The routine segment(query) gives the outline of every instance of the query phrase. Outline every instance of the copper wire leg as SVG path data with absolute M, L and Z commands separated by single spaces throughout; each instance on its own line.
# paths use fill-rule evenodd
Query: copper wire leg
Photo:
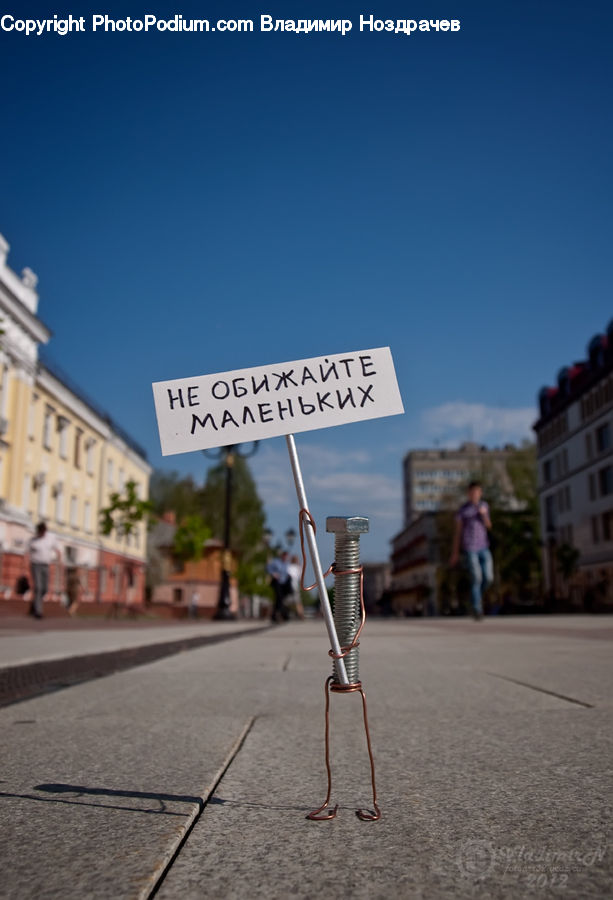
M 360 820 L 376 821 L 380 819 L 381 813 L 377 803 L 374 760 L 371 743 L 367 714 L 367 709 L 366 698 L 364 690 L 360 686 L 359 691 L 362 699 L 364 724 L 365 729 L 367 745 L 370 763 L 374 813 L 370 813 L 360 809 L 355 812 Z
M 331 794 L 330 739 L 330 692 L 339 693 L 348 693 L 359 692 L 362 698 L 363 716 L 366 739 L 370 765 L 374 812 L 367 812 L 362 809 L 355 811 L 358 818 L 363 821 L 376 821 L 380 819 L 381 813 L 377 801 L 374 760 L 367 714 L 366 695 L 360 683 L 346 686 L 335 684 L 329 689 L 334 677 L 330 676 L 326 679 L 325 686 L 326 701 L 325 706 L 325 759 L 327 774 L 327 793 L 326 798 L 322 806 L 307 815 L 307 819 L 318 821 L 331 820 L 337 816 L 338 804 L 326 814 L 320 815 L 329 807 Z
M 330 704 L 329 685 L 332 680 L 332 675 L 326 679 L 325 686 L 325 695 L 326 699 L 325 706 L 325 761 L 327 773 L 327 793 L 326 798 L 321 807 L 307 815 L 306 818 L 311 820 L 318 821 L 330 820 L 336 817 L 337 811 L 337 806 L 326 814 L 319 815 L 329 807 L 331 792 L 331 775 L 330 758 L 329 735 L 330 728 L 329 721 L 329 708 Z

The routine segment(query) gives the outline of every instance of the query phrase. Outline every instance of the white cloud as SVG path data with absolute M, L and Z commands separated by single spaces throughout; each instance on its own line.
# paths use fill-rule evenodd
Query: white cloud
M 519 443 L 525 439 L 535 439 L 531 427 L 537 416 L 536 410 L 532 407 L 509 408 L 488 406 L 484 404 L 463 402 L 446 403 L 426 410 L 421 413 L 421 432 L 422 442 L 429 444 L 435 442 L 452 445 L 469 440 L 487 444 Z
M 332 510 L 349 511 L 362 510 L 362 514 L 378 516 L 382 518 L 397 519 L 402 506 L 402 491 L 400 467 L 394 477 L 373 469 L 369 452 L 359 450 L 341 450 L 306 444 L 300 448 L 300 462 L 310 507 L 332 506 Z M 296 506 L 296 494 L 287 452 L 282 445 L 265 447 L 251 462 L 259 493 L 267 509 L 272 513 L 273 509 L 294 511 Z
M 340 505 L 342 509 L 351 511 L 355 509 L 362 510 L 362 514 L 397 520 L 401 506 L 402 488 L 400 478 L 393 478 L 381 473 L 347 472 L 336 471 L 312 476 L 313 495 L 319 500 L 327 499 Z

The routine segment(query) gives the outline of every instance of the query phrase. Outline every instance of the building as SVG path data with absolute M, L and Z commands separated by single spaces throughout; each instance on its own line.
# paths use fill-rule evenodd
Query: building
M 434 614 L 454 604 L 454 599 L 443 598 L 441 568 L 447 561 L 442 558 L 443 548 L 452 528 L 452 514 L 462 501 L 467 486 L 471 479 L 482 479 L 486 488 L 486 499 L 492 500 L 495 490 L 497 505 L 510 511 L 517 510 L 519 505 L 514 497 L 512 484 L 507 471 L 507 461 L 516 448 L 490 449 L 472 442 L 463 444 L 457 449 L 434 449 L 412 450 L 405 457 L 403 463 L 404 487 L 404 528 L 392 541 L 392 610 L 398 614 Z
M 362 565 L 363 579 L 363 593 L 365 609 L 367 613 L 376 612 L 380 611 L 382 604 L 385 600 L 385 596 L 391 587 L 391 568 L 389 562 L 381 563 L 365 563 Z
M 411 450 L 405 457 L 403 463 L 404 498 L 404 515 L 405 527 L 424 513 L 453 508 L 463 495 L 470 480 L 476 478 L 495 484 L 501 496 L 512 509 L 515 505 L 512 487 L 506 468 L 506 462 L 514 448 L 490 449 L 472 442 L 466 442 L 457 449 L 437 449 Z
M 146 553 L 146 528 L 126 537 L 114 533 L 107 538 L 100 533 L 99 514 L 113 492 L 122 493 L 127 482 L 133 480 L 142 499 L 147 499 L 151 469 L 141 448 L 56 368 L 39 360 L 39 348 L 50 340 L 50 331 L 38 317 L 37 277 L 27 268 L 18 276 L 7 264 L 9 245 L 0 234 L 0 420 L 0 589 L 4 598 L 12 597 L 17 579 L 28 572 L 27 547 L 37 522 L 43 520 L 58 538 L 62 554 L 62 565 L 52 567 L 50 596 L 95 602 L 138 601 L 143 596 Z
M 236 574 L 236 560 L 231 553 L 226 560 L 223 542 L 213 539 L 207 540 L 202 549 L 202 557 L 198 560 L 180 560 L 173 554 L 173 539 L 177 529 L 175 513 L 166 511 L 153 530 L 149 540 L 150 582 L 150 601 L 157 614 L 185 618 L 191 615 L 206 618 L 213 618 L 218 609 L 223 567 L 227 564 L 230 572 L 229 609 L 234 616 L 239 612 L 239 595 Z
M 392 539 L 392 611 L 398 614 L 431 614 L 438 611 L 437 596 L 437 574 L 440 561 L 437 521 L 437 514 L 433 512 L 425 512 L 410 523 L 397 535 Z
M 542 532 L 544 539 L 544 572 L 546 590 L 557 596 L 567 596 L 577 606 L 589 608 L 607 607 L 613 603 L 613 320 L 605 333 L 594 336 L 587 346 L 587 358 L 561 369 L 554 386 L 543 387 L 539 394 L 539 418 L 534 426 L 538 448 L 538 486 Z

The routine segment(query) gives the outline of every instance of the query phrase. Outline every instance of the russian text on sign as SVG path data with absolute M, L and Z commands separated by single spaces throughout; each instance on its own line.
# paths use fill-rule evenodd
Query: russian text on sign
M 402 413 L 403 408 L 389 347 L 334 355 L 217 374 L 154 383 L 153 391 L 163 456 L 227 444 L 245 442 Z

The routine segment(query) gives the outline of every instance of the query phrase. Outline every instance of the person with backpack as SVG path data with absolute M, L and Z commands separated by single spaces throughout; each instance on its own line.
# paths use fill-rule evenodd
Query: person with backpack
M 461 549 L 465 558 L 471 579 L 471 598 L 474 619 L 480 620 L 483 616 L 483 594 L 493 583 L 493 561 L 490 549 L 488 532 L 492 526 L 488 504 L 482 500 L 482 484 L 478 481 L 471 481 L 467 490 L 467 500 L 458 510 L 455 516 L 455 528 L 450 563 L 452 567 L 458 563 Z

